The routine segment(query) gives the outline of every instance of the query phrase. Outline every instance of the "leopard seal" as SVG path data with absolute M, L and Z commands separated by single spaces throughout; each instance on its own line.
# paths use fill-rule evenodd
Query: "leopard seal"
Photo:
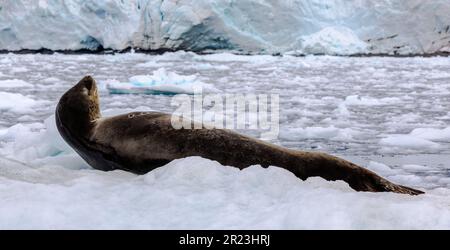
M 106 171 L 119 169 L 139 174 L 143 174 L 168 163 L 172 160 L 192 156 L 198 156 L 217 161 L 223 165 L 236 167 L 241 169 L 254 165 L 261 165 L 262 167 L 275 166 L 288 170 L 299 178 L 304 180 L 310 177 L 318 176 L 330 181 L 342 180 L 348 183 L 350 187 L 357 191 L 382 192 L 392 192 L 416 195 L 424 192 L 392 183 L 371 171 L 343 159 L 323 153 L 293 150 L 262 141 L 224 129 L 176 129 L 172 126 L 170 114 L 155 112 L 136 112 L 110 117 L 102 117 L 100 112 L 99 99 L 96 82 L 91 76 L 86 76 L 64 94 L 60 99 L 55 112 L 56 125 L 59 132 L 66 142 L 93 168 Z

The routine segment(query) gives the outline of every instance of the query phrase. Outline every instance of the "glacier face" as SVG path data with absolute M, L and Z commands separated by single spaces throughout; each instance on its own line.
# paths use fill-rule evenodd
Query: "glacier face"
M 43 48 L 52 50 L 107 49 L 121 50 L 131 47 L 147 50 L 156 50 L 160 49 L 201 51 L 212 50 L 228 50 L 247 53 L 256 53 L 333 54 L 342 55 L 371 53 L 378 54 L 429 54 L 450 51 L 450 0 L 433 0 L 429 1 L 415 0 L 287 0 L 280 1 L 266 0 L 71 0 L 1 0 L 0 5 L 0 49 L 11 51 L 25 49 L 37 50 Z

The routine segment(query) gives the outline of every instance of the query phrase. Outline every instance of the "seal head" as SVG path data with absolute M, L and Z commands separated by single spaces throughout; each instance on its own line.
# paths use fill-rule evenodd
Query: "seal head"
M 95 121 L 101 116 L 99 108 L 99 101 L 96 83 L 94 79 L 90 76 L 86 76 L 82 80 L 63 95 L 60 100 L 57 107 L 56 113 L 59 117 L 59 121 L 64 121 L 64 126 L 75 136 L 89 137 L 89 133 L 95 125 Z
M 114 154 L 107 154 L 115 151 L 111 148 L 101 147 L 90 140 L 91 137 L 98 120 L 101 116 L 99 105 L 99 101 L 98 92 L 95 80 L 90 76 L 86 76 L 64 94 L 60 99 L 55 112 L 56 125 L 59 132 L 63 138 L 88 164 L 97 169 L 106 171 L 120 168 L 113 159 Z

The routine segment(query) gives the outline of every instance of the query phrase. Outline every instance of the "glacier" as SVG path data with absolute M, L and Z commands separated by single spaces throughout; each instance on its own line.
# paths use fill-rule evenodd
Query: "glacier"
M 0 50 L 9 51 L 46 49 L 53 50 L 98 50 L 109 49 L 121 51 L 131 48 L 143 50 L 185 50 L 197 52 L 228 51 L 239 53 L 266 54 L 288 53 L 297 55 L 314 54 L 347 55 L 372 54 L 387 54 L 398 55 L 450 53 L 450 2 L 446 0 L 423 1 L 419 0 L 329 0 L 288 0 L 284 1 L 254 0 L 122 0 L 1 0 L 0 5 Z

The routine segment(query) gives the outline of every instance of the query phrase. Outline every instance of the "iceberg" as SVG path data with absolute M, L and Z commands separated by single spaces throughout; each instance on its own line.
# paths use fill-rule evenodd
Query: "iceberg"
M 341 55 L 364 54 L 391 54 L 396 55 L 450 53 L 450 2 L 446 0 L 423 1 L 419 0 L 335 0 L 331 1 L 315 0 L 292 1 L 248 0 L 243 1 L 223 0 L 77 0 L 70 1 L 56 0 L 5 0 L 0 3 L 0 50 L 12 51 L 21 50 L 98 50 L 109 49 L 122 51 L 131 48 L 142 50 L 185 50 L 197 52 L 216 51 L 229 51 L 241 53 L 266 54 L 297 52 L 307 54 L 324 54 Z

